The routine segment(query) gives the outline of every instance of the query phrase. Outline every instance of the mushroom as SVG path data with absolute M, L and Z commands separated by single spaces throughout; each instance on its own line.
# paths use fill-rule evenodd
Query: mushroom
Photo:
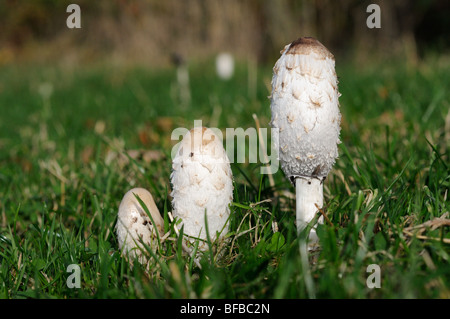
M 233 195 L 232 173 L 229 160 L 221 141 L 211 129 L 204 127 L 195 127 L 185 134 L 173 159 L 171 181 L 173 188 L 171 192 L 173 215 L 181 220 L 179 227 L 184 226 L 184 233 L 187 237 L 186 242 L 190 245 L 194 244 L 197 238 L 200 239 L 198 249 L 203 252 L 209 247 L 206 241 L 209 237 L 212 243 L 218 239 L 223 239 L 228 232 L 230 211 L 229 205 L 232 201 Z M 207 235 L 206 226 L 208 230 Z
M 216 71 L 219 77 L 223 80 L 228 80 L 233 76 L 234 68 L 234 61 L 233 57 L 230 53 L 226 53 L 224 52 L 219 54 L 216 58 Z
M 161 237 L 163 233 L 163 228 L 164 222 L 150 192 L 142 188 L 133 188 L 125 194 L 120 204 L 118 214 L 118 218 L 116 226 L 116 231 L 119 247 L 122 253 L 131 259 L 137 258 L 141 264 L 146 264 L 148 260 L 143 253 L 146 250 L 144 244 L 150 247 L 155 251 L 157 244 L 157 239 L 158 235 Z M 147 215 L 145 210 L 137 200 L 136 195 L 140 198 L 147 208 L 150 214 L 151 218 Z
M 186 108 L 190 105 L 191 97 L 189 79 L 189 72 L 187 63 L 185 59 L 182 54 L 176 53 L 171 53 L 171 61 L 176 68 L 176 75 L 177 81 L 174 93 L 178 95 L 175 97 L 179 99 L 178 103 L 184 108 Z
M 287 45 L 281 52 L 281 56 L 273 68 L 271 103 L 271 126 L 278 129 L 279 139 L 274 143 L 279 151 L 279 158 L 283 172 L 296 187 L 296 215 L 297 229 L 299 233 L 310 223 L 323 204 L 323 183 L 338 156 L 338 149 L 341 118 L 338 99 L 340 95 L 338 91 L 334 57 L 327 48 L 316 39 L 309 37 L 302 37 Z M 314 224 L 309 235 L 310 243 L 318 241 Z M 323 216 L 319 217 L 318 223 L 323 223 Z

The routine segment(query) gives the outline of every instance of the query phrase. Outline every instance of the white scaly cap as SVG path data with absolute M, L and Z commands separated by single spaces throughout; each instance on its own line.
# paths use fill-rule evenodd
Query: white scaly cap
M 328 174 L 338 156 L 337 144 L 340 143 L 339 137 L 341 116 L 339 110 L 338 98 L 340 95 L 338 91 L 334 57 L 327 48 L 314 38 L 304 37 L 293 42 L 285 47 L 281 56 L 274 66 L 273 71 L 271 102 L 271 110 L 272 114 L 271 127 L 279 129 L 279 157 L 282 169 L 286 176 L 292 181 L 298 176 L 319 178 L 323 180 Z
M 204 240 L 199 242 L 199 250 L 205 250 L 209 247 L 206 242 L 207 238 L 205 220 L 205 211 L 207 215 L 209 234 L 212 241 L 216 240 L 216 232 L 220 233 L 221 239 L 228 233 L 228 221 L 230 213 L 229 205 L 233 198 L 232 174 L 229 161 L 221 140 L 216 136 L 212 130 L 205 127 L 195 127 L 184 135 L 173 161 L 172 166 L 171 182 L 173 189 L 171 194 L 172 199 L 173 216 L 180 218 L 182 222 L 179 226 L 184 225 L 184 234 L 190 236 Z M 194 243 L 196 239 L 190 238 L 189 242 Z
M 157 239 L 156 230 L 162 237 L 164 222 L 150 192 L 142 188 L 133 188 L 125 194 L 120 204 L 118 214 L 118 219 L 116 225 L 116 231 L 119 247 L 123 254 L 131 258 L 138 257 L 139 261 L 143 264 L 147 263 L 147 260 L 143 244 L 147 245 L 155 250 L 157 245 L 156 241 Z M 136 198 L 136 194 L 146 206 L 155 224 L 154 225 L 142 206 Z
M 338 91 L 334 57 L 327 48 L 314 38 L 304 37 L 298 39 L 285 47 L 281 52 L 281 56 L 274 66 L 273 71 L 271 102 L 271 127 L 278 128 L 279 138 L 274 140 L 278 153 L 282 170 L 295 186 L 296 190 L 296 219 L 298 232 L 302 231 L 313 219 L 319 209 L 323 204 L 323 182 L 333 166 L 338 155 L 338 149 L 341 117 L 338 99 L 340 95 Z M 309 235 L 310 243 L 319 241 L 314 226 Z M 317 221 L 323 224 L 323 215 Z

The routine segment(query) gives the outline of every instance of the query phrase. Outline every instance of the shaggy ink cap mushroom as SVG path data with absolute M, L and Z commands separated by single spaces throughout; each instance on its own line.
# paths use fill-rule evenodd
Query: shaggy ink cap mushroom
M 157 233 L 162 237 L 164 226 L 164 222 L 150 192 L 142 188 L 133 188 L 125 194 L 120 204 L 118 214 L 118 218 L 116 226 L 116 231 L 119 247 L 123 254 L 131 258 L 138 257 L 138 260 L 143 264 L 147 263 L 147 258 L 143 255 L 143 251 L 145 251 L 144 244 L 156 250 Z M 151 216 L 151 220 L 137 199 L 136 195 L 140 198 L 147 208 Z
M 279 139 L 275 142 L 282 170 L 296 187 L 297 215 L 297 225 L 299 232 L 313 219 L 317 211 L 317 207 L 321 208 L 323 203 L 323 182 L 334 164 L 338 154 L 341 115 L 339 109 L 339 101 L 338 82 L 335 70 L 335 60 L 333 54 L 322 44 L 316 39 L 309 37 L 302 37 L 287 45 L 281 52 L 281 56 L 274 66 L 273 71 L 271 101 L 271 127 L 278 129 Z M 314 228 L 310 236 L 315 237 Z M 321 217 L 318 222 L 323 222 Z
M 173 159 L 171 179 L 172 187 L 172 201 L 173 215 L 181 219 L 180 227 L 184 224 L 184 234 L 190 237 L 187 241 L 192 244 L 199 238 L 199 251 L 208 249 L 205 219 L 205 212 L 207 217 L 207 224 L 211 241 L 215 242 L 218 233 L 220 238 L 224 238 L 228 231 L 228 221 L 230 214 L 229 206 L 233 198 L 232 172 L 230 167 L 230 163 L 221 140 L 211 129 L 204 127 L 195 127 L 185 134 Z

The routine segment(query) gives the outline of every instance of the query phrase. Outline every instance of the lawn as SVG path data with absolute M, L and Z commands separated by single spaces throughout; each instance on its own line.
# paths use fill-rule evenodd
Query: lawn
M 175 70 L 155 70 L 147 68 L 104 65 L 66 69 L 49 66 L 2 66 L 0 73 L 0 298 L 7 298 L 419 298 L 450 298 L 450 206 L 449 198 L 450 103 L 448 61 L 429 59 L 415 67 L 393 62 L 362 68 L 351 64 L 337 64 L 342 122 L 340 156 L 324 185 L 324 211 L 328 219 L 318 230 L 321 248 L 309 253 L 308 262 L 302 263 L 296 231 L 294 189 L 280 171 L 273 175 L 274 183 L 259 173 L 260 163 L 233 163 L 234 191 L 228 249 L 221 259 L 205 254 L 198 268 L 183 251 L 170 223 L 165 226 L 170 235 L 156 255 L 158 260 L 148 272 L 136 262 L 132 265 L 120 254 L 114 230 L 119 203 L 127 190 L 137 186 L 149 189 L 167 222 L 171 206 L 170 189 L 171 149 L 178 141 L 171 141 L 171 132 L 178 127 L 192 128 L 200 118 L 205 126 L 222 128 L 255 128 L 254 113 L 263 128 L 270 121 L 270 95 L 271 66 L 251 68 L 239 63 L 234 76 L 230 81 L 218 80 L 211 61 L 190 66 L 190 103 L 180 103 Z M 72 264 L 80 266 L 81 288 L 69 288 L 67 267 Z M 380 288 L 370 288 L 372 269 L 369 265 L 379 266 Z

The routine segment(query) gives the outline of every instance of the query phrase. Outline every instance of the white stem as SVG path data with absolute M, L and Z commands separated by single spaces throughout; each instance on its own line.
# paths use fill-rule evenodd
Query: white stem
M 323 181 L 313 177 L 298 177 L 295 179 L 296 193 L 296 214 L 297 230 L 299 234 L 311 221 L 315 216 L 318 210 L 317 207 L 322 208 L 323 204 Z M 310 242 L 318 242 L 315 226 L 309 234 L 309 238 Z M 318 221 L 319 223 L 323 223 L 323 216 L 321 216 Z

